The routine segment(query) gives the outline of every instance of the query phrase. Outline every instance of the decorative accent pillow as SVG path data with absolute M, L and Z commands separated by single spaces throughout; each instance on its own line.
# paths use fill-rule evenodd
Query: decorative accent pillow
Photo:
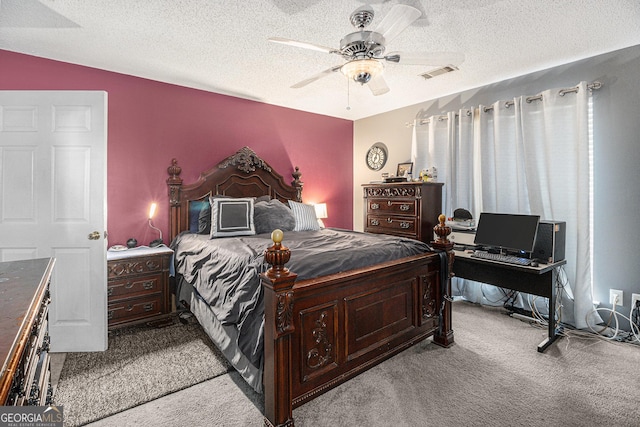
M 296 221 L 291 209 L 277 199 L 273 199 L 268 201 L 262 201 L 255 204 L 254 209 L 254 219 L 255 229 L 257 234 L 270 233 L 275 229 L 280 229 L 283 231 L 291 231 L 295 229 Z
M 210 197 L 211 209 L 211 227 L 210 238 L 234 236 L 249 235 L 255 234 L 254 222 L 253 218 L 254 214 L 254 198 L 224 198 Z
M 211 205 L 209 200 L 202 203 L 198 218 L 198 223 L 197 234 L 210 234 L 211 226 Z
M 321 230 L 316 216 L 315 208 L 313 205 L 305 204 L 289 200 L 288 202 L 295 219 L 296 223 L 293 231 L 314 231 Z
M 210 204 L 208 199 L 205 200 L 193 201 L 189 202 L 189 231 L 192 233 L 199 233 L 200 221 L 200 217 L 202 209 L 209 209 L 209 219 L 207 220 L 207 224 L 210 220 Z

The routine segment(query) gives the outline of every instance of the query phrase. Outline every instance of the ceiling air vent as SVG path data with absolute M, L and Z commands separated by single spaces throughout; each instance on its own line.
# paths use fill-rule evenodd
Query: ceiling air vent
M 430 79 L 443 74 L 458 70 L 458 68 L 452 65 L 448 65 L 443 67 L 431 70 L 422 74 L 420 74 L 423 78 L 428 79 Z

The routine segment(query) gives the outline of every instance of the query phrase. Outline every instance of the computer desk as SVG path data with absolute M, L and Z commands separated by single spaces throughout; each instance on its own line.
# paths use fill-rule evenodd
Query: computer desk
M 557 321 L 555 317 L 556 295 L 556 282 L 557 278 L 556 267 L 566 264 L 566 260 L 548 264 L 541 264 L 535 267 L 514 265 L 501 262 L 482 259 L 472 258 L 470 253 L 455 249 L 455 258 L 453 264 L 453 274 L 457 277 L 495 285 L 504 288 L 549 298 L 548 337 L 538 345 L 538 351 L 542 352 L 560 336 L 556 334 Z

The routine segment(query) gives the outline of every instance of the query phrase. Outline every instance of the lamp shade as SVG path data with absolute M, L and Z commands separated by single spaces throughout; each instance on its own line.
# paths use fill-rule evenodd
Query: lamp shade
M 373 59 L 356 59 L 348 62 L 341 67 L 342 73 L 349 78 L 359 83 L 363 84 L 368 82 L 383 71 L 383 66 L 380 61 Z
M 328 217 L 326 203 L 319 203 L 314 205 L 316 214 L 317 219 L 323 219 Z

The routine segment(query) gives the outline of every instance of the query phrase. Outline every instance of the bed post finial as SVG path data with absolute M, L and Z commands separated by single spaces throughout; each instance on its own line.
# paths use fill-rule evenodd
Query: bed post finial
M 170 165 L 167 169 L 169 176 L 166 181 L 169 188 L 170 206 L 176 206 L 179 202 L 179 192 L 183 182 L 182 178 L 180 178 L 181 171 L 181 167 L 177 163 L 177 159 L 173 158 Z
M 302 202 L 302 196 L 301 196 L 303 185 L 304 185 L 302 181 L 300 180 L 301 174 L 299 171 L 299 167 L 297 165 L 292 175 L 294 179 L 291 184 L 296 190 L 296 194 L 297 200 L 298 202 Z
M 448 240 L 448 235 L 451 235 L 452 230 L 450 226 L 445 225 L 446 216 L 443 214 L 438 215 L 439 224 L 433 227 L 434 232 L 438 237 L 435 242 L 440 245 L 444 245 L 451 244 L 451 247 L 453 247 L 453 243 Z M 451 250 L 446 248 L 443 250 Z
M 264 253 L 265 260 L 271 267 L 266 273 L 269 278 L 276 278 L 288 275 L 289 271 L 284 265 L 290 260 L 290 251 L 287 247 L 282 245 L 281 243 L 283 239 L 283 232 L 279 229 L 275 229 L 271 234 L 271 238 L 275 244 L 265 250 L 265 255 Z

